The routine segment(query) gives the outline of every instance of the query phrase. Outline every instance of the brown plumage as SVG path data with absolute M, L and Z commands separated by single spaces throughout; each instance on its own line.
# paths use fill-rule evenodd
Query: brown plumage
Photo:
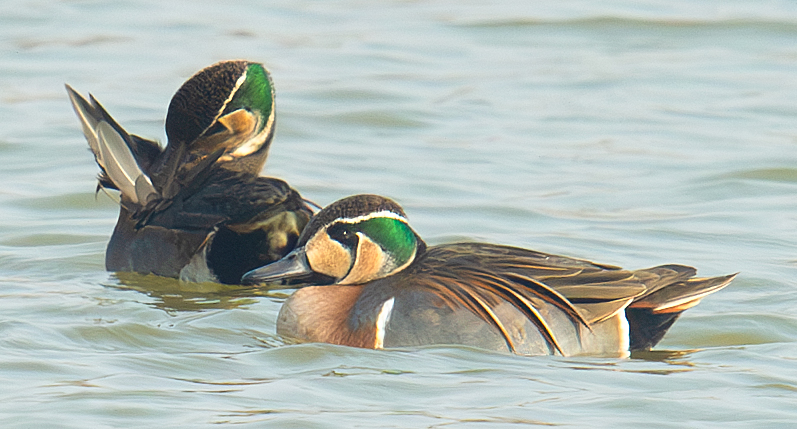
M 633 350 L 645 350 L 654 346 L 683 311 L 729 283 L 735 275 L 697 279 L 694 268 L 681 265 L 665 265 L 633 271 L 613 266 L 515 247 L 482 243 L 456 243 L 428 247 L 410 228 L 399 206 L 383 197 L 369 195 L 349 197 L 322 210 L 303 232 L 297 248 L 281 261 L 250 272 L 243 279 L 248 282 L 270 282 L 300 277 L 310 273 L 326 275 L 326 279 L 298 290 L 283 304 L 278 321 L 278 332 L 297 339 L 366 347 L 392 347 L 431 344 L 462 344 L 526 354 L 601 354 L 624 355 Z M 318 273 L 313 261 L 329 262 L 316 254 L 340 246 L 351 256 L 341 263 L 352 265 L 347 269 L 332 268 Z M 373 265 L 373 261 L 381 261 L 392 269 L 374 268 L 379 274 L 369 281 L 348 285 L 351 273 Z M 374 244 L 382 251 L 382 255 L 371 255 Z M 409 242 L 403 239 L 405 231 L 415 235 Z M 401 249 L 407 246 L 414 248 L 412 255 Z M 335 277 L 328 277 L 332 273 L 346 273 Z

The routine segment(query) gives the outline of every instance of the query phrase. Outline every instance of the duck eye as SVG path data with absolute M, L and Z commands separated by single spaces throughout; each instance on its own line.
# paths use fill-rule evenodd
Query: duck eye
M 348 225 L 338 223 L 329 227 L 327 230 L 327 234 L 333 239 L 350 248 L 355 248 L 357 244 L 358 239 L 357 234 L 350 230 Z

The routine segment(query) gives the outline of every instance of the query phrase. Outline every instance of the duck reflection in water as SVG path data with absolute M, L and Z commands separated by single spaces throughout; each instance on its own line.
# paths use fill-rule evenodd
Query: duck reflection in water
M 232 309 L 245 305 L 254 304 L 261 298 L 273 299 L 281 302 L 290 295 L 280 290 L 270 290 L 248 286 L 221 284 L 217 282 L 183 282 L 177 279 L 131 272 L 118 272 L 113 275 L 119 282 L 107 286 L 122 290 L 133 290 L 144 294 L 153 299 L 145 303 L 170 313 L 188 311 L 201 311 L 219 309 Z

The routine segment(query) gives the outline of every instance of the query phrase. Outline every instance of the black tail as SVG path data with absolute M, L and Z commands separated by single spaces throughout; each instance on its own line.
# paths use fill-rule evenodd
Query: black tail
M 702 298 L 727 286 L 736 274 L 726 276 L 710 278 L 694 278 L 674 283 L 660 288 L 651 294 L 636 299 L 626 310 L 626 314 L 629 325 L 631 351 L 648 350 L 658 343 L 683 311 L 699 303 Z
M 636 308 L 630 307 L 626 309 L 626 316 L 629 324 L 630 338 L 630 351 L 649 350 L 660 341 L 682 312 L 672 313 L 662 313 L 658 314 L 647 308 Z

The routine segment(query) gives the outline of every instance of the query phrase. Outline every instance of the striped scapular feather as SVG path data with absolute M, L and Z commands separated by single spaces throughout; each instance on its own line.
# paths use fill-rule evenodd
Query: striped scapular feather
M 701 298 L 727 285 L 734 276 L 729 276 L 706 279 L 694 279 L 695 268 L 679 265 L 666 265 L 635 271 L 626 270 L 613 266 L 507 246 L 477 243 L 457 243 L 430 247 L 405 271 L 394 275 L 391 282 L 401 287 L 423 288 L 431 291 L 449 306 L 466 308 L 495 328 L 502 336 L 510 351 L 514 351 L 515 345 L 504 324 L 493 309 L 502 302 L 509 303 L 536 327 L 552 352 L 564 353 L 555 333 L 543 315 L 542 306 L 551 306 L 561 311 L 573 325 L 580 341 L 582 328 L 591 331 L 592 326 L 614 316 L 628 307 L 646 307 L 658 312 L 680 311 Z

